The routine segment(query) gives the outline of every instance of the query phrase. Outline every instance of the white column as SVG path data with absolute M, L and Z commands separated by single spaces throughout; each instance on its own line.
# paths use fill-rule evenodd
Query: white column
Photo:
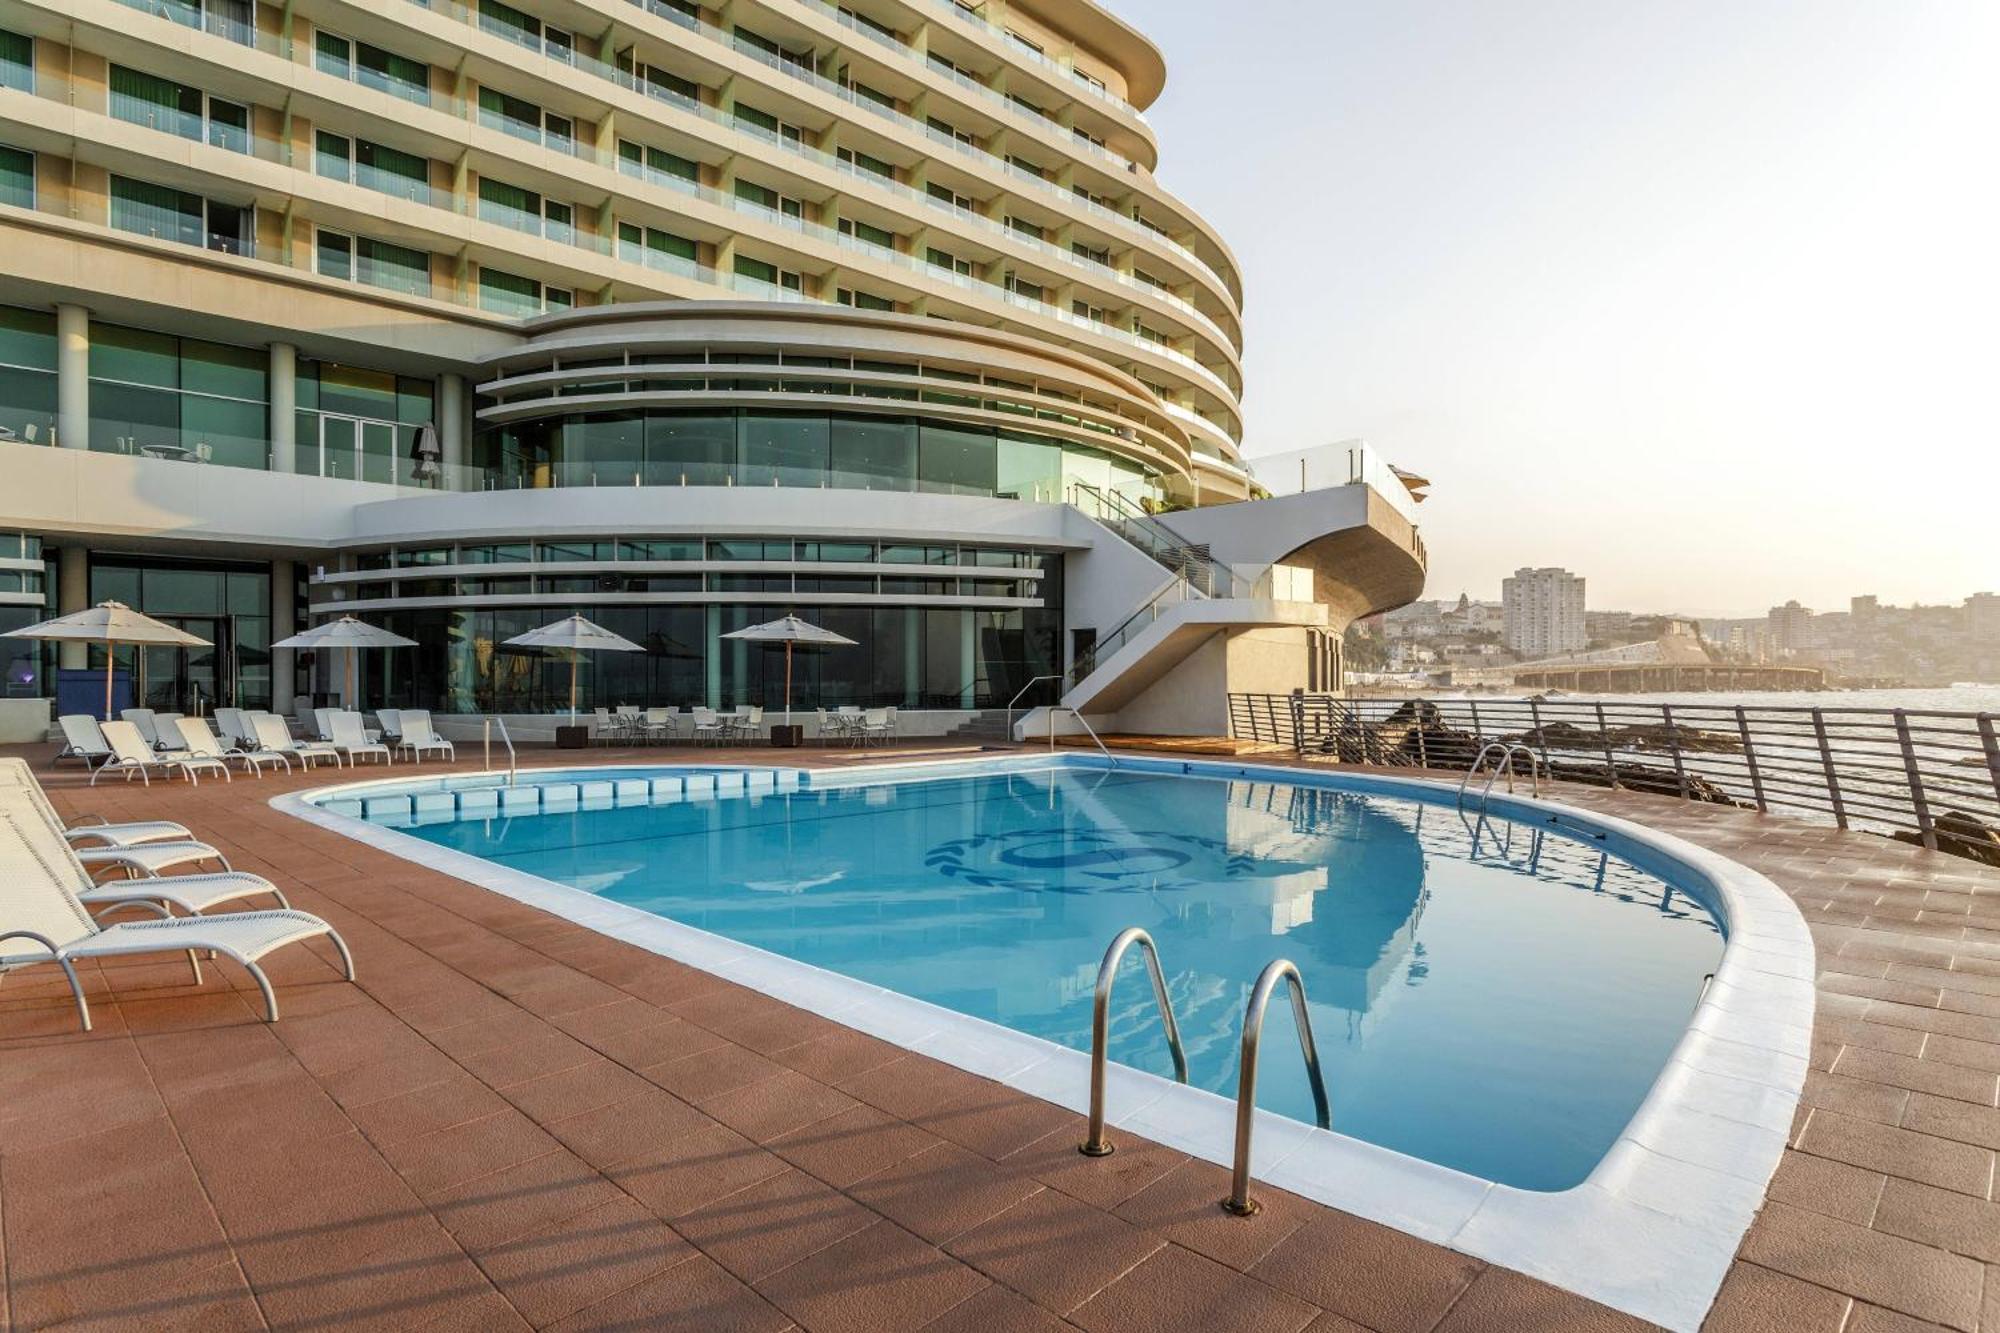
M 58 358 L 58 442 L 62 447 L 86 449 L 89 443 L 89 311 L 81 305 L 65 304 L 56 306 Z
M 295 570 L 293 561 L 282 559 L 271 561 L 271 638 L 273 642 L 289 637 L 296 631 L 294 594 Z M 271 652 L 272 686 L 271 710 L 290 717 L 294 699 L 295 649 L 273 648 Z
M 469 452 L 469 426 L 466 408 L 466 387 L 464 377 L 447 372 L 438 378 L 436 420 L 444 470 L 443 489 L 479 489 L 464 484 L 457 475 Z
M 294 472 L 297 464 L 296 417 L 296 390 L 297 348 L 291 344 L 279 342 L 269 345 L 269 408 L 270 470 L 276 472 Z M 290 594 L 288 587 L 285 595 L 288 606 Z
M 86 610 L 89 604 L 88 568 L 88 551 L 82 544 L 65 544 L 58 551 L 58 614 L 65 615 Z M 65 669 L 80 669 L 88 666 L 88 644 L 80 641 L 59 641 L 58 665 Z

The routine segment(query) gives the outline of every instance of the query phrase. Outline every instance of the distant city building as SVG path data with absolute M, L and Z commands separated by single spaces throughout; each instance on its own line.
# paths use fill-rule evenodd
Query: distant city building
M 1965 605 L 1967 637 L 1976 645 L 1987 647 L 2000 646 L 2000 594 L 1981 592 L 1968 598 Z
M 1810 645 L 1814 612 L 1792 599 L 1782 606 L 1770 608 L 1767 618 L 1772 648 L 1780 654 L 1797 653 Z
M 1583 651 L 1588 642 L 1585 608 L 1585 580 L 1562 568 L 1521 568 L 1502 582 L 1503 638 L 1508 649 L 1530 659 Z
M 1853 619 L 1858 622 L 1873 620 L 1880 611 L 1879 597 L 1875 595 L 1863 595 L 1850 598 L 1850 613 Z

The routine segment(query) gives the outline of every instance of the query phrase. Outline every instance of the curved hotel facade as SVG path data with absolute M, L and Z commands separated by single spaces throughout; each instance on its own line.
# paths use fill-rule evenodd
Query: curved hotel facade
M 791 609 L 858 642 L 805 663 L 800 696 L 824 703 L 898 704 L 944 730 L 968 710 L 1060 701 L 1131 730 L 1218 730 L 1227 690 L 1331 685 L 1347 619 L 1416 596 L 1424 567 L 1408 494 L 1387 470 L 1355 458 L 1342 485 L 1271 500 L 1241 463 L 1241 275 L 1223 238 L 1154 178 L 1160 148 L 1143 114 L 1166 78 L 1156 48 L 1090 0 L 730 0 L 715 7 L 682 0 L 9 0 L 0 7 L 0 629 L 112 597 L 187 627 L 216 648 L 131 658 L 136 691 L 153 707 L 267 706 L 343 688 L 341 674 L 268 645 L 321 616 L 349 611 L 418 639 L 418 649 L 372 655 L 359 684 L 367 701 L 467 715 L 545 711 L 567 678 L 501 640 L 577 609 L 649 649 L 587 666 L 590 703 L 775 703 L 775 658 L 719 636 Z M 11 701 L 52 698 L 90 659 L 26 646 L 0 653 Z

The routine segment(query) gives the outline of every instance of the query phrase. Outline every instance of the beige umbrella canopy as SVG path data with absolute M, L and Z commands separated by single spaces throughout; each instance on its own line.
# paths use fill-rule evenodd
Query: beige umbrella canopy
M 99 642 L 107 645 L 104 696 L 104 720 L 111 720 L 115 654 L 112 650 L 119 644 L 196 647 L 210 645 L 208 641 L 140 613 L 117 601 L 107 601 L 94 607 L 6 633 L 3 637 L 16 637 L 41 640 Z
M 346 661 L 347 697 L 358 705 L 359 699 L 358 682 L 356 678 L 357 650 L 367 648 L 384 648 L 416 646 L 416 641 L 350 616 L 344 616 L 270 644 L 274 648 L 304 649 L 315 650 L 341 648 L 348 649 Z
M 569 651 L 571 664 L 569 710 L 572 724 L 576 718 L 578 691 L 578 665 L 582 651 L 645 651 L 643 647 L 590 621 L 578 613 L 563 620 L 508 639 L 503 642 L 509 646 L 565 649 Z
M 722 635 L 726 639 L 784 645 L 786 654 L 785 677 L 785 724 L 791 723 L 792 658 L 794 646 L 823 647 L 855 645 L 856 641 L 788 614 L 777 620 L 756 625 Z

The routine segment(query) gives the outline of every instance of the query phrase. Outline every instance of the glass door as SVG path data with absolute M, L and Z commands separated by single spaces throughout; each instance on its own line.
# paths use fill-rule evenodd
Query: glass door
M 396 429 L 391 423 L 364 420 L 360 422 L 361 462 L 361 480 L 386 484 L 395 482 L 396 456 Z
M 390 422 L 324 413 L 320 417 L 320 434 L 318 444 L 318 476 L 393 484 L 397 473 L 397 427 Z
M 149 646 L 138 649 L 136 694 L 141 706 L 157 711 L 199 716 L 211 714 L 215 707 L 235 705 L 235 639 L 233 619 L 226 617 L 182 617 L 162 616 L 156 618 L 208 642 L 200 647 Z
M 356 479 L 356 452 L 359 436 L 359 422 L 353 418 L 325 414 L 321 416 L 319 476 L 347 479 Z

